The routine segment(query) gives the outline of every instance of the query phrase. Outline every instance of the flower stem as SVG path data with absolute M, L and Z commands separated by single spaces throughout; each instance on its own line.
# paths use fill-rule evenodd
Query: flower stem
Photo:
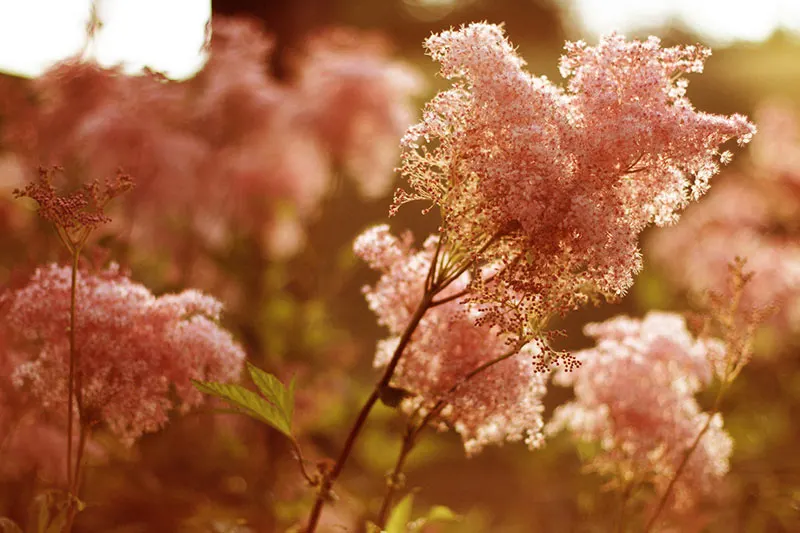
M 402 483 L 403 470 L 408 456 L 416 443 L 420 433 L 447 404 L 446 399 L 440 399 L 419 424 L 409 423 L 402 443 L 401 450 L 392 473 L 387 478 L 387 488 L 376 523 L 380 528 L 384 528 L 389 513 L 394 495 L 397 489 L 401 487 Z M 453 386 L 445 393 L 445 397 L 449 396 L 477 375 L 494 365 L 518 353 L 521 343 L 518 342 L 513 349 L 496 358 L 479 365 Z
M 615 532 L 620 533 L 624 533 L 626 524 L 626 513 L 627 507 L 633 493 L 635 485 L 635 481 L 628 481 L 621 495 L 619 512 L 617 516 Z
M 435 290 L 426 291 L 401 337 L 397 347 L 381 378 L 376 385 L 362 408 L 346 439 L 342 450 L 332 469 L 324 475 L 321 481 L 317 496 L 309 516 L 306 533 L 312 533 L 316 530 L 322 510 L 326 501 L 329 497 L 330 490 L 343 469 L 352 451 L 355 442 L 371 410 L 380 397 L 381 392 L 389 383 L 397 366 L 405 348 L 408 344 L 415 330 L 431 303 Z
M 493 235 L 474 253 L 451 269 L 440 264 L 443 243 L 441 238 L 437 243 L 425 281 L 423 295 L 417 308 L 411 317 L 383 374 L 371 393 L 361 410 L 345 441 L 342 451 L 331 469 L 323 474 L 315 501 L 310 513 L 305 533 L 315 533 L 322 510 L 326 502 L 330 497 L 330 491 L 351 453 L 355 442 L 372 408 L 380 398 L 384 389 L 389 385 L 400 359 L 414 332 L 425 314 L 432 306 L 433 299 L 476 263 L 480 256 L 490 247 L 503 237 L 505 232 L 499 231 Z M 486 368 L 478 368 L 477 373 Z M 410 447 L 404 454 L 410 453 Z M 471 379 L 471 374 L 465 379 Z
M 407 457 L 415 445 L 418 434 L 417 429 L 412 423 L 409 423 L 404 436 L 400 453 L 399 454 L 393 471 L 387 477 L 387 490 L 384 496 L 376 523 L 382 530 L 384 528 L 390 512 L 392 501 L 396 491 L 403 486 L 403 471 Z
M 79 502 L 79 494 L 83 476 L 84 457 L 86 444 L 91 430 L 88 424 L 82 422 L 80 426 L 79 439 L 75 467 L 75 474 L 70 489 L 67 516 L 61 533 L 70 533 L 72 529 L 75 517 L 80 509 Z
M 69 356 L 68 392 L 67 443 L 67 483 L 71 490 L 74 482 L 72 464 L 72 448 L 74 419 L 73 400 L 75 396 L 75 374 L 77 355 L 75 335 L 76 317 L 76 299 L 77 281 L 78 259 L 79 255 L 77 251 L 73 251 L 72 258 L 71 286 L 69 340 L 70 349 Z
M 677 481 L 680 477 L 688 463 L 691 456 L 699 445 L 702 438 L 709 429 L 714 418 L 718 411 L 720 403 L 726 389 L 727 382 L 723 381 L 715 400 L 714 405 L 707 418 L 705 423 L 689 448 L 685 452 L 681 461 L 659 502 L 658 506 L 644 529 L 644 533 L 649 533 L 654 526 L 659 516 L 665 507 Z

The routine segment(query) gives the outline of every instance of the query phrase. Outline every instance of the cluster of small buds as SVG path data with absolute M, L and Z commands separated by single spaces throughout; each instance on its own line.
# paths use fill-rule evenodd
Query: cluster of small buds
M 620 487 L 632 482 L 653 484 L 658 494 L 663 494 L 687 452 L 711 416 L 701 410 L 693 396 L 714 378 L 715 362 L 724 359 L 725 346 L 717 339 L 693 339 L 680 315 L 652 311 L 642 320 L 619 316 L 603 323 L 586 325 L 585 333 L 598 341 L 596 347 L 575 354 L 583 365 L 577 372 L 556 374 L 555 383 L 574 387 L 575 400 L 557 408 L 547 427 L 548 435 L 568 428 L 578 439 L 597 443 L 601 449 L 589 465 L 597 472 L 611 476 Z M 729 458 L 732 451 L 732 440 L 722 427 L 722 416 L 716 413 L 675 484 L 670 503 L 674 509 L 686 509 L 699 499 L 711 495 L 716 485 L 728 470 Z
M 40 216 L 54 224 L 58 228 L 70 234 L 80 229 L 90 231 L 111 220 L 104 212 L 104 208 L 110 200 L 130 189 L 133 185 L 131 178 L 120 172 L 113 178 L 107 178 L 103 187 L 96 181 L 89 182 L 80 190 L 68 195 L 58 195 L 52 181 L 56 172 L 64 171 L 59 167 L 39 168 L 39 176 L 37 180 L 28 184 L 24 189 L 17 189 L 12 192 L 16 198 L 26 197 L 38 202 Z
M 409 129 L 403 139 L 402 173 L 413 191 L 397 193 L 394 208 L 410 200 L 424 200 L 441 210 L 444 239 L 465 250 L 475 250 L 493 235 L 498 243 L 485 249 L 486 263 L 502 262 L 509 266 L 496 278 L 495 289 L 484 294 L 484 303 L 499 302 L 489 320 L 499 325 L 509 309 L 523 310 L 521 319 L 547 317 L 573 309 L 594 295 L 620 296 L 629 288 L 642 265 L 637 238 L 646 225 L 674 223 L 681 209 L 704 193 L 723 156 L 718 147 L 731 138 L 746 144 L 756 129 L 742 115 L 718 116 L 696 111 L 685 95 L 686 83 L 678 75 L 700 71 L 709 51 L 699 47 L 662 48 L 657 38 L 628 42 L 614 33 L 592 48 L 581 42 L 567 44 L 560 68 L 569 79 L 565 89 L 523 70 L 524 63 L 497 25 L 478 23 L 431 36 L 425 43 L 430 55 L 441 64 L 443 77 L 456 80 L 454 87 L 437 95 L 425 108 L 422 121 Z
M 428 413 L 440 400 L 448 404 L 437 417 L 441 427 L 451 427 L 461 435 L 468 455 L 479 453 L 485 445 L 510 441 L 523 441 L 532 448 L 542 445 L 543 403 L 547 374 L 539 371 L 543 350 L 538 341 L 531 342 L 519 349 L 509 337 L 490 325 L 476 325 L 481 309 L 455 298 L 428 310 L 419 323 L 395 370 L 392 384 L 416 395 L 402 402 L 406 412 Z M 426 278 L 437 244 L 436 238 L 429 238 L 419 252 L 412 248 L 410 235 L 401 240 L 391 235 L 387 225 L 372 227 L 357 238 L 354 248 L 357 254 L 383 274 L 374 287 L 365 287 L 366 297 L 379 322 L 389 329 L 390 337 L 379 343 L 375 358 L 375 366 L 380 368 L 388 363 L 398 344 L 398 339 L 423 296 Z M 444 299 L 468 287 L 469 276 L 466 272 L 440 295 Z M 468 374 L 484 364 L 509 354 L 508 358 L 490 366 L 467 381 Z
M 125 442 L 131 443 L 143 433 L 155 431 L 165 424 L 172 409 L 185 410 L 200 403 L 203 397 L 191 384 L 190 379 L 228 381 L 237 379 L 244 363 L 244 352 L 228 332 L 218 326 L 222 305 L 213 298 L 193 290 L 155 298 L 144 286 L 132 282 L 114 266 L 107 270 L 95 273 L 79 271 L 76 293 L 76 350 L 80 355 L 77 373 L 82 388 L 80 414 L 86 423 L 105 425 Z M 52 264 L 37 270 L 27 284 L 4 295 L 2 324 L 9 341 L 9 350 L 3 357 L 13 357 L 18 361 L 11 375 L 17 387 L 25 388 L 41 409 L 62 416 L 67 397 L 70 356 L 68 329 L 70 317 L 71 269 Z

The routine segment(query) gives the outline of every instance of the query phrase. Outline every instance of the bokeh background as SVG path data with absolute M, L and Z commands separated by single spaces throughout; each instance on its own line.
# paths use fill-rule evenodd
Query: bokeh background
M 229 309 L 225 320 L 257 365 L 282 377 L 298 376 L 298 428 L 307 455 L 314 459 L 335 456 L 358 407 L 377 377 L 371 365 L 376 341 L 385 335 L 366 306 L 360 288 L 377 277 L 351 255 L 352 239 L 371 224 L 389 222 L 395 231 L 411 230 L 419 242 L 439 224 L 434 213 L 423 216 L 413 204 L 389 220 L 388 208 L 399 177 L 376 193 L 364 194 L 348 160 L 329 140 L 352 135 L 346 118 L 333 118 L 319 145 L 327 165 L 324 185 L 293 187 L 316 169 L 289 165 L 279 155 L 299 150 L 307 129 L 281 135 L 280 122 L 249 151 L 236 152 L 238 131 L 237 102 L 256 119 L 273 120 L 267 111 L 321 102 L 326 111 L 384 110 L 405 103 L 416 118 L 426 100 L 446 85 L 420 44 L 433 32 L 473 21 L 501 22 L 531 71 L 559 81 L 558 60 L 565 39 L 596 42 L 598 34 L 616 28 L 630 37 L 659 36 L 666 45 L 700 43 L 714 48 L 703 74 L 690 77 L 689 96 L 697 108 L 714 113 L 755 115 L 764 105 L 778 103 L 787 115 L 800 109 L 800 3 L 791 0 L 663 2 L 564 0 L 245 0 L 212 2 L 213 23 L 231 15 L 251 20 L 246 39 L 229 38 L 225 57 L 214 67 L 214 36 L 210 62 L 197 74 L 173 83 L 183 98 L 201 96 L 180 108 L 175 121 L 197 121 L 187 128 L 219 162 L 238 158 L 236 169 L 210 175 L 162 188 L 174 176 L 207 171 L 183 145 L 158 144 L 159 132 L 139 125 L 108 142 L 136 143 L 142 154 L 158 153 L 162 165 L 146 166 L 147 155 L 118 162 L 111 158 L 105 168 L 131 163 L 130 174 L 146 183 L 134 193 L 139 208 L 176 216 L 152 219 L 139 236 L 126 225 L 134 216 L 123 198 L 112 215 L 116 221 L 94 241 L 95 261 L 117 261 L 157 294 L 195 286 L 221 299 Z M 186 531 L 283 531 L 305 517 L 312 494 L 299 480 L 286 443 L 277 432 L 235 415 L 218 415 L 206 409 L 175 419 L 164 431 L 146 436 L 132 450 L 100 437 L 105 453 L 88 470 L 85 497 L 89 507 L 76 521 L 76 530 L 123 533 Z M 446 505 L 464 517 L 458 523 L 433 526 L 430 531 L 487 532 L 550 532 L 609 531 L 615 495 L 604 490 L 604 479 L 582 473 L 582 449 L 558 436 L 534 453 L 517 444 L 489 449 L 468 460 L 456 435 L 430 433 L 410 458 L 407 488 L 415 490 L 418 513 L 435 504 Z M 695 524 L 679 526 L 678 531 L 800 532 L 800 347 L 797 322 L 788 332 L 766 329 L 758 338 L 756 354 L 721 408 L 736 445 L 724 497 Z M 42 98 L 35 79 L 0 73 L 5 104 L 0 114 L 0 283 L 10 286 L 42 262 L 65 259 L 49 227 L 35 218 L 30 205 L 12 199 L 10 191 L 30 177 L 33 149 L 20 140 L 19 125 L 56 127 L 37 146 L 61 147 L 79 113 L 69 97 L 92 107 L 92 95 L 79 86 L 69 95 L 57 94 L 76 115 L 62 123 L 41 119 Z M 404 417 L 386 406 L 377 408 L 339 485 L 340 501 L 326 511 L 330 531 L 359 531 L 360 518 L 374 514 L 399 446 Z M 349 66 L 358 73 L 373 52 L 414 74 L 413 89 L 379 93 L 373 106 L 325 98 L 326 84 L 312 82 L 331 60 L 322 55 L 311 65 L 309 47 L 322 32 L 342 28 L 357 29 L 367 51 Z M 566 332 L 558 347 L 578 350 L 590 342 L 580 333 L 584 324 L 623 313 L 638 317 L 652 309 L 688 311 L 698 304 L 662 261 L 649 261 L 655 230 L 644 234 L 645 269 L 624 300 L 576 312 L 552 325 Z M 28 501 L 46 482 L 35 474 L 0 482 L 0 513 L 24 522 Z M 753 157 L 745 148 L 711 186 L 752 173 Z M 784 239 L 800 243 L 800 201 L 785 216 Z M 273 177 L 256 169 L 290 168 L 278 186 L 248 188 L 241 184 Z M 230 57 L 245 55 L 262 33 L 270 42 L 262 59 L 237 62 Z M 383 120 L 384 127 L 366 135 L 377 143 L 403 132 L 395 122 Z M 217 79 L 237 89 L 224 99 L 201 99 Z M 63 161 L 74 183 L 91 174 L 91 167 Z M 548 410 L 570 398 L 569 390 L 552 387 L 547 398 Z M 294 91 L 292 99 L 270 104 L 268 89 Z M 138 171 L 160 173 L 154 186 Z M 307 207 L 298 198 L 304 194 L 317 196 Z M 152 106 L 169 99 L 156 90 Z M 240 100 L 255 93 L 251 111 Z M 349 98 L 371 98 L 356 89 Z M 252 69 L 261 61 L 263 80 Z M 52 153 L 75 154 L 75 146 Z M 199 120 L 192 112 L 208 105 Z

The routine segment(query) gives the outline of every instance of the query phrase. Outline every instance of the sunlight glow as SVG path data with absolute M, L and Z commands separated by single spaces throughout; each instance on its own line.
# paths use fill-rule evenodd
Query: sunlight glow
M 674 22 L 679 22 L 713 43 L 728 43 L 739 40 L 750 41 L 760 41 L 766 39 L 779 28 L 800 33 L 800 0 L 571 0 L 574 10 L 584 28 L 596 34 L 604 34 L 614 30 L 622 32 L 653 28 Z
M 145 66 L 174 78 L 185 78 L 194 74 L 204 63 L 205 28 L 211 14 L 210 0 L 97 0 L 98 13 L 103 25 L 87 52 L 103 65 L 109 66 L 120 64 L 126 72 L 138 72 Z M 0 0 L 0 71 L 26 76 L 36 76 L 57 61 L 79 53 L 86 45 L 86 29 L 90 16 L 91 0 Z

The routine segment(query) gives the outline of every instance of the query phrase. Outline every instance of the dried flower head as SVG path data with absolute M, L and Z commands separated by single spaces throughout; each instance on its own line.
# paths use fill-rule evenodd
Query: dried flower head
M 55 173 L 62 170 L 59 166 L 50 169 L 40 168 L 38 180 L 29 184 L 22 190 L 17 189 L 12 192 L 16 198 L 27 197 L 38 202 L 40 216 L 54 225 L 59 236 L 70 251 L 80 248 L 94 229 L 110 220 L 103 210 L 113 198 L 132 188 L 132 181 L 130 177 L 120 172 L 113 178 L 107 178 L 103 187 L 96 181 L 91 182 L 78 191 L 64 196 L 59 196 L 52 182 Z
M 80 272 L 77 287 L 76 328 L 76 348 L 80 356 L 77 372 L 83 387 L 81 413 L 87 423 L 103 423 L 126 442 L 132 442 L 143 433 L 157 430 L 166 423 L 171 409 L 185 410 L 202 402 L 202 395 L 191 386 L 190 379 L 229 381 L 237 378 L 244 362 L 244 352 L 231 336 L 217 324 L 222 309 L 219 302 L 194 290 L 156 297 L 144 287 L 131 281 L 113 267 L 98 273 Z M 17 386 L 27 387 L 43 409 L 59 412 L 67 397 L 69 354 L 68 328 L 70 312 L 70 268 L 54 264 L 38 269 L 27 284 L 5 296 L 8 304 L 2 320 L 14 348 L 25 357 L 12 373 Z
M 469 253 L 494 237 L 496 244 L 485 249 L 484 261 L 506 265 L 492 290 L 484 292 L 484 303 L 499 302 L 499 308 L 488 312 L 490 322 L 501 323 L 516 308 L 519 322 L 534 321 L 572 309 L 594 295 L 619 296 L 629 288 L 641 265 L 637 236 L 649 223 L 664 224 L 676 221 L 678 211 L 705 192 L 710 177 L 718 171 L 719 146 L 730 138 L 746 144 L 756 129 L 741 115 L 726 117 L 697 112 L 686 97 L 684 73 L 699 72 L 709 51 L 698 47 L 662 48 L 657 38 L 628 42 L 614 33 L 592 48 L 581 42 L 568 43 L 561 64 L 562 74 L 570 79 L 564 89 L 524 71 L 522 61 L 497 25 L 473 24 L 431 36 L 425 43 L 430 55 L 442 64 L 442 76 L 455 80 L 453 88 L 438 94 L 425 108 L 422 122 L 410 128 L 403 139 L 402 172 L 413 192 L 398 191 L 393 209 L 410 200 L 424 200 L 439 208 L 443 221 L 443 239 Z
M 723 359 L 725 348 L 721 341 L 710 339 L 694 340 L 681 316 L 667 313 L 651 312 L 641 320 L 619 316 L 603 323 L 587 325 L 585 332 L 597 340 L 597 346 L 575 354 L 583 364 L 579 371 L 557 374 L 556 382 L 574 386 L 576 400 L 557 408 L 547 429 L 550 434 L 567 428 L 579 439 L 597 443 L 601 451 L 590 462 L 590 467 L 601 474 L 612 476 L 617 486 L 623 487 L 631 483 L 651 483 L 659 494 L 663 494 L 688 450 L 708 420 L 709 415 L 701 411 L 693 395 L 714 377 L 713 361 Z M 699 498 L 712 494 L 715 485 L 727 471 L 733 442 L 723 428 L 721 415 L 715 414 L 675 485 L 671 503 L 674 508 L 686 508 Z
M 59 196 L 52 182 L 56 172 L 64 170 L 59 167 L 48 168 L 40 168 L 38 180 L 29 184 L 23 189 L 16 189 L 12 192 L 16 198 L 26 197 L 35 200 L 39 206 L 39 214 L 59 228 L 70 232 L 82 229 L 93 229 L 111 220 L 104 214 L 103 209 L 110 200 L 129 189 L 132 185 L 132 181 L 129 176 L 119 173 L 115 179 L 108 178 L 103 189 L 98 182 L 93 182 L 84 186 L 81 190 L 64 196 Z

